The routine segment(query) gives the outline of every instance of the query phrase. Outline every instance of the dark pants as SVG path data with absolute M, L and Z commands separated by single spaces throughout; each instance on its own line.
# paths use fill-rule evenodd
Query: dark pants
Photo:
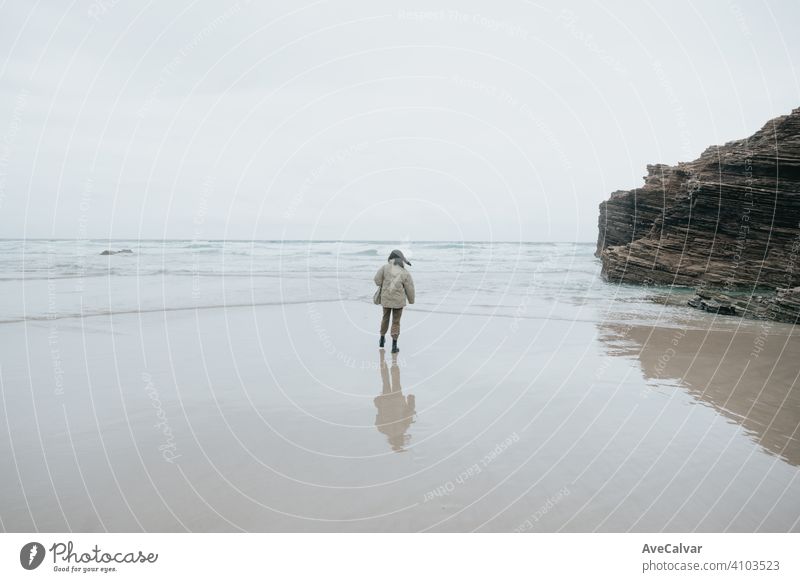
M 383 307 L 383 313 L 380 330 L 380 335 L 385 335 L 389 327 L 390 314 L 392 319 L 391 333 L 391 337 L 396 340 L 398 338 L 400 331 L 400 321 L 402 314 L 403 308 L 393 308 Z

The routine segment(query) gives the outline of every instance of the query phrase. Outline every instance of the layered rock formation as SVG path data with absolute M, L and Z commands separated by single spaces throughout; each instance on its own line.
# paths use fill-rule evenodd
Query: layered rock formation
M 717 291 L 768 295 L 762 305 L 751 313 L 745 308 L 744 314 L 760 315 L 773 311 L 784 321 L 793 321 L 797 313 L 796 302 L 800 289 L 781 292 L 785 305 L 776 310 L 769 307 L 778 300 L 775 290 L 800 287 L 800 111 L 799 107 L 787 115 L 773 119 L 751 137 L 708 148 L 697 160 L 675 166 L 650 165 L 643 186 L 634 190 L 614 192 L 600 207 L 598 244 L 596 254 L 602 261 L 602 273 L 609 281 L 641 284 L 695 286 Z

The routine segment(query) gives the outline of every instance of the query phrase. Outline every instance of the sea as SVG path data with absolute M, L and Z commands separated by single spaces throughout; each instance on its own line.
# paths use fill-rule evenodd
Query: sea
M 685 314 L 684 297 L 690 290 L 610 284 L 602 279 L 594 243 L 490 242 L 281 241 L 181 240 L 5 240 L 0 242 L 0 323 L 193 309 L 214 309 L 319 302 L 370 302 L 375 289 L 372 277 L 394 248 L 402 249 L 409 261 L 418 296 L 414 310 L 465 315 L 598 321 L 613 319 L 668 322 Z

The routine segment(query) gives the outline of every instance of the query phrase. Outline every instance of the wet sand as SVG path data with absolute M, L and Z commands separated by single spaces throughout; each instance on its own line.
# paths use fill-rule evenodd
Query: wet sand
M 362 302 L 328 302 L 265 307 L 145 313 L 0 325 L 2 410 L 0 417 L 0 524 L 5 531 L 799 531 L 800 499 L 797 381 L 800 337 L 790 326 L 773 325 L 765 336 L 758 322 L 728 323 L 711 333 L 695 325 L 575 321 L 408 312 L 404 315 L 399 358 L 377 349 L 378 309 Z

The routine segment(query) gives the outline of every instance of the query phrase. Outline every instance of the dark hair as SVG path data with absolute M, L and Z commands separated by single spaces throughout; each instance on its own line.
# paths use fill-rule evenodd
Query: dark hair
M 388 259 L 389 261 L 394 260 L 395 264 L 400 265 L 398 266 L 403 266 L 403 263 L 410 265 L 411 264 L 405 257 L 402 251 L 396 249 L 390 252 Z

